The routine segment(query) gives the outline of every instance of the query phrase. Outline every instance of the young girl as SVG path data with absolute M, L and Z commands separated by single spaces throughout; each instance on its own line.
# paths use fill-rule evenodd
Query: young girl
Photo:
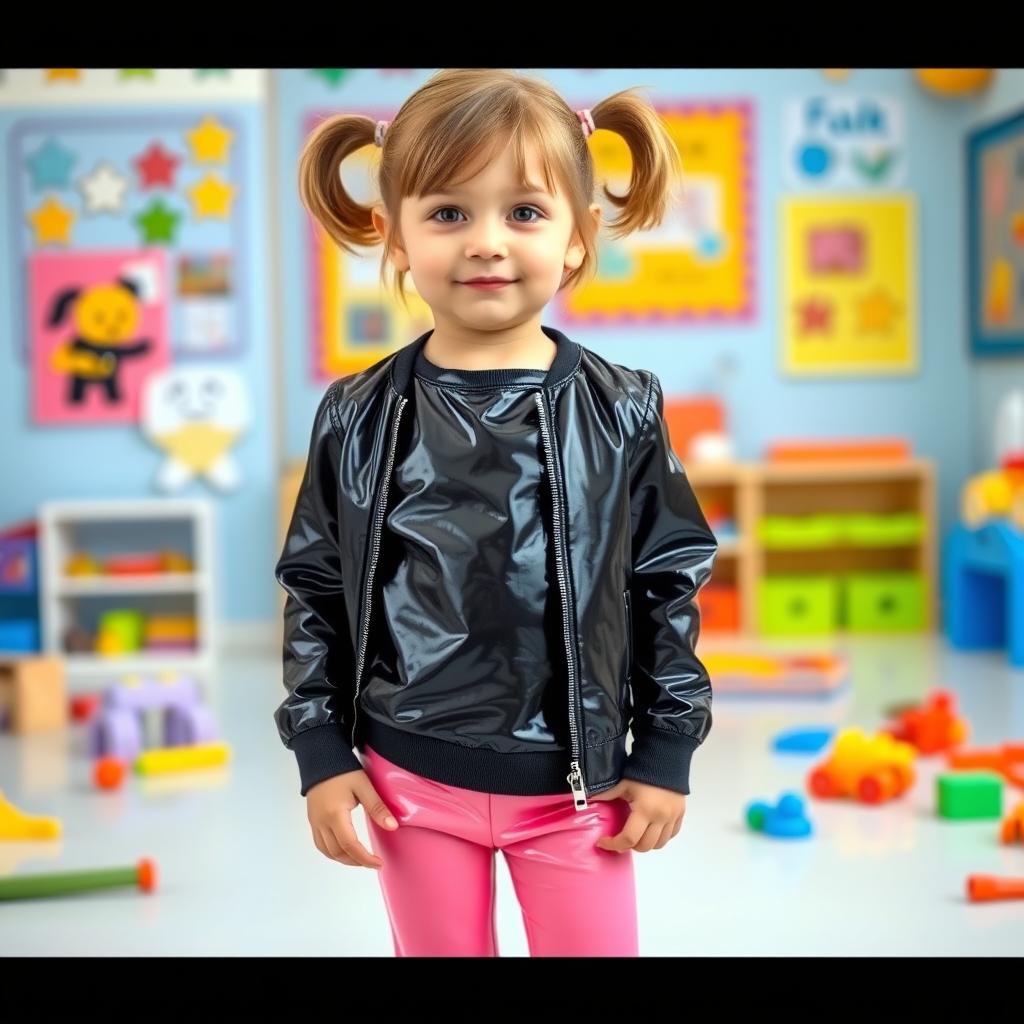
M 675 146 L 652 107 L 628 90 L 576 112 L 547 84 L 509 70 L 442 69 L 407 100 L 390 123 L 342 113 L 323 121 L 307 140 L 300 162 L 300 195 L 313 216 L 342 248 L 383 242 L 382 275 L 389 261 L 398 273 L 398 298 L 407 271 L 433 314 L 434 328 L 371 366 L 332 382 L 316 411 L 305 474 L 275 576 L 285 590 L 284 674 L 287 697 L 275 713 L 281 740 L 296 755 L 314 843 L 331 860 L 378 869 L 397 955 L 496 956 L 494 850 L 504 853 L 523 914 L 531 956 L 639 955 L 632 853 L 662 848 L 679 832 L 685 811 L 691 756 L 711 728 L 711 682 L 693 651 L 698 631 L 697 592 L 710 576 L 717 545 L 668 440 L 658 376 L 612 363 L 540 321 L 552 296 L 594 274 L 600 217 L 587 138 L 597 128 L 617 133 L 629 147 L 634 168 L 626 196 L 605 195 L 622 213 L 610 226 L 619 237 L 662 221 L 679 164 Z M 338 169 L 346 155 L 371 142 L 380 146 L 380 204 L 364 208 L 347 194 Z M 357 803 L 366 813 L 373 855 L 359 842 L 350 817 Z

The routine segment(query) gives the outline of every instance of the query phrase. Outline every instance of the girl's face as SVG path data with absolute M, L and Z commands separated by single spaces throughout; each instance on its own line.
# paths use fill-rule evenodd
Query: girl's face
M 517 181 L 512 150 L 502 146 L 497 157 L 474 177 L 439 194 L 403 198 L 399 225 L 403 248 L 394 247 L 391 257 L 397 269 L 409 271 L 418 293 L 432 309 L 437 326 L 494 331 L 538 318 L 561 284 L 566 274 L 580 265 L 585 252 L 575 232 L 571 208 L 560 190 L 553 195 L 544 190 L 541 166 L 532 152 L 527 155 L 527 179 L 540 190 L 522 190 Z M 511 282 L 496 288 L 476 288 L 465 283 L 477 277 L 499 277 Z M 382 231 L 384 220 L 375 210 L 374 221 Z M 599 223 L 600 207 L 595 203 L 590 210 Z

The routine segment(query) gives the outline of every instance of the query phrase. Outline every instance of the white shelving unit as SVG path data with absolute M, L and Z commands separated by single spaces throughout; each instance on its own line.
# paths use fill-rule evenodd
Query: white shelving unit
M 215 648 L 213 505 L 204 499 L 135 499 L 115 500 L 58 501 L 42 503 L 39 511 L 40 609 L 44 652 L 63 656 L 69 678 L 177 670 L 206 676 L 212 671 Z M 81 622 L 82 610 L 109 598 L 121 605 L 148 608 L 159 614 L 179 614 L 183 607 L 196 618 L 197 635 L 195 651 L 133 652 L 120 656 L 67 650 L 64 639 L 67 629 Z M 194 571 L 132 576 L 66 576 L 64 570 L 71 555 L 79 550 L 99 558 L 163 549 L 182 551 L 191 561 Z

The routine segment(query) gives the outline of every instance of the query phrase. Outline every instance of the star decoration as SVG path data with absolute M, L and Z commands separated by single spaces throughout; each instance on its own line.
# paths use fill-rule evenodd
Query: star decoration
M 209 172 L 199 183 L 191 186 L 186 190 L 193 203 L 193 213 L 196 219 L 206 217 L 227 219 L 230 212 L 230 205 L 236 188 Z
M 161 198 L 155 197 L 144 211 L 136 215 L 134 220 L 143 229 L 143 241 L 145 245 L 157 242 L 174 242 L 173 234 L 182 218 L 182 214 L 165 205 Z
M 141 156 L 132 161 L 140 176 L 140 188 L 149 188 L 163 186 L 174 188 L 172 177 L 181 158 L 164 149 L 160 141 L 154 141 L 147 148 Z
M 228 149 L 234 136 L 233 132 L 218 123 L 214 116 L 206 116 L 197 128 L 185 133 L 192 150 L 192 159 L 196 162 L 215 162 L 226 163 Z
M 69 188 L 69 176 L 71 167 L 75 160 L 74 153 L 59 143 L 56 139 L 50 138 L 25 161 L 33 177 L 33 187 L 38 190 L 49 187 L 62 188 Z
M 76 82 L 81 80 L 81 69 L 75 68 L 47 68 L 45 82 L 67 80 Z
M 862 332 L 869 331 L 880 331 L 887 334 L 891 329 L 893 321 L 898 312 L 898 305 L 892 301 L 881 287 L 876 287 L 873 292 L 861 299 L 858 305 L 858 330 Z
M 121 175 L 108 160 L 97 165 L 91 174 L 80 179 L 79 185 L 85 198 L 85 211 L 89 213 L 110 212 L 119 212 L 123 206 L 124 195 L 129 183 L 127 178 Z
M 798 329 L 801 334 L 808 334 L 814 331 L 828 333 L 831 329 L 831 322 L 833 310 L 828 302 L 820 298 L 811 297 L 796 305 L 797 310 L 801 318 Z
M 56 196 L 50 195 L 41 206 L 26 215 L 27 220 L 31 223 L 36 233 L 35 244 L 42 245 L 51 242 L 71 244 L 70 231 L 76 214 L 69 208 L 61 204 Z

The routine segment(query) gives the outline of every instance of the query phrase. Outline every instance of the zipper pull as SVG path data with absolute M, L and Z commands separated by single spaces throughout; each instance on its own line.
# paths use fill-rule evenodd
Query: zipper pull
M 571 764 L 571 772 L 566 776 L 573 793 L 574 799 L 575 809 L 580 810 L 588 808 L 585 789 L 583 785 L 581 772 L 579 762 L 573 761 Z

